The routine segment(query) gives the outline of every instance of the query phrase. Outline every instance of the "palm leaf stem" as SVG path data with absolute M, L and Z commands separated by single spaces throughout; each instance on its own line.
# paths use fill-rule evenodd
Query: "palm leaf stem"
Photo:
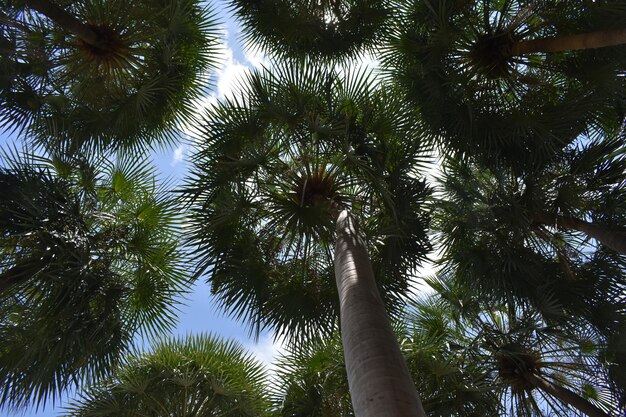
M 33 265 L 30 261 L 22 262 L 18 262 L 13 266 L 4 270 L 0 274 L 0 297 L 7 293 L 9 289 L 28 280 L 29 278 L 34 276 L 43 269 L 52 260 L 52 256 L 49 253 L 40 257 L 39 261 Z
M 5 271 L 0 274 L 0 296 L 5 293 L 11 288 L 17 284 L 23 281 L 30 276 L 26 270 L 18 265 Z

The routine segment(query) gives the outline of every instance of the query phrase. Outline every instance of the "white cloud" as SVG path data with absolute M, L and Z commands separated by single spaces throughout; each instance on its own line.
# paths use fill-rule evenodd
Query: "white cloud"
M 380 63 L 379 59 L 374 56 L 371 52 L 367 52 L 362 54 L 360 58 L 355 64 L 365 67 L 374 72 L 377 72 L 380 68 Z
M 244 53 L 246 61 L 251 64 L 253 68 L 257 68 L 268 67 L 269 63 L 269 59 L 262 51 L 260 47 L 256 46 L 244 46 Z
M 443 258 L 443 248 L 437 244 L 438 236 L 436 235 L 430 235 L 429 238 L 434 247 L 432 252 L 429 255 L 429 260 L 424 262 L 412 272 L 412 276 L 416 278 L 410 283 L 410 292 L 405 296 L 409 299 L 414 299 L 416 295 L 419 298 L 428 296 L 434 294 L 435 290 L 424 281 L 425 278 L 429 278 L 438 275 L 441 271 L 441 266 L 436 264 Z
M 275 341 L 271 335 L 262 335 L 256 343 L 250 343 L 245 346 L 255 357 L 265 365 L 269 372 L 270 378 L 274 379 L 276 366 L 275 362 L 278 356 L 287 352 L 285 346 L 280 341 Z
M 355 57 L 350 59 L 346 62 L 337 62 L 334 67 L 336 71 L 344 76 L 354 75 L 355 72 L 360 73 L 364 72 L 376 75 L 380 70 L 380 61 L 375 56 L 368 52 L 369 53 L 362 53 Z
M 184 160 L 185 156 L 186 145 L 182 144 L 181 145 L 177 147 L 174 151 L 172 156 L 172 160 L 170 164 L 171 166 L 175 166 L 176 165 Z
M 422 172 L 428 183 L 433 187 L 437 187 L 435 196 L 439 198 L 439 189 L 440 185 L 438 180 L 443 177 L 442 168 L 443 158 L 441 154 L 438 149 L 433 149 L 430 154 L 426 158 L 427 163 L 424 170 Z
M 196 114 L 196 118 L 201 119 L 205 112 L 223 98 L 233 97 L 242 81 L 245 79 L 245 75 L 250 71 L 251 67 L 243 64 L 234 58 L 234 52 L 226 39 L 219 47 L 222 58 L 221 64 L 217 70 L 213 74 L 216 79 L 214 91 L 210 94 L 195 100 Z M 182 130 L 186 134 L 192 138 L 199 138 L 199 133 L 195 122 L 184 126 Z M 264 55 L 258 54 L 246 54 L 246 59 L 250 61 L 252 65 L 256 65 L 257 63 L 264 62 Z
M 249 67 L 240 63 L 234 58 L 233 51 L 230 47 L 226 46 L 226 59 L 224 65 L 217 72 L 217 77 L 218 75 L 216 97 L 219 99 L 231 96 L 235 91 L 238 84 L 250 69 Z
M 418 278 L 410 283 L 410 295 L 406 296 L 409 298 L 414 298 L 414 296 L 423 297 L 434 293 L 434 289 L 429 286 L 424 280 L 424 278 L 428 278 L 434 276 L 438 271 L 438 269 L 433 261 L 427 261 L 429 262 L 424 262 L 421 266 L 417 268 L 414 275 Z M 438 254 L 436 254 L 435 257 L 436 259 Z

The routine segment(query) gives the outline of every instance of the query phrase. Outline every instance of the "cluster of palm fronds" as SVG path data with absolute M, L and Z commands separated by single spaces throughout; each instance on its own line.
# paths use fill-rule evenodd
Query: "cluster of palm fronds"
M 626 5 L 621 0 L 231 0 L 229 9 L 242 21 L 244 42 L 271 55 L 269 67 L 249 73 L 235 94 L 215 104 L 201 117 L 194 117 L 194 101 L 207 90 L 208 72 L 217 66 L 219 31 L 214 13 L 194 0 L 0 0 L 0 127 L 25 138 L 35 151 L 18 155 L 6 150 L 0 177 L 0 405 L 7 409 L 23 408 L 77 386 L 89 386 L 68 411 L 73 416 L 349 416 L 355 413 L 349 394 L 386 381 L 356 382 L 347 370 L 337 330 L 342 330 L 334 253 L 337 213 L 347 210 L 358 222 L 355 234 L 368 252 L 379 298 L 396 324 L 396 335 L 427 416 L 566 416 L 576 412 L 595 417 L 621 416 L 626 406 L 626 73 Z M 272 387 L 260 366 L 236 345 L 208 336 L 161 342 L 148 354 L 129 355 L 138 332 L 154 337 L 170 330 L 180 297 L 192 280 L 202 277 L 210 283 L 214 297 L 232 316 L 247 322 L 254 333 L 266 328 L 288 344 L 290 353 L 280 358 Z M 171 142 L 181 125 L 195 123 L 193 166 L 176 198 L 160 182 L 144 155 L 152 146 Z M 435 260 L 438 274 L 417 285 L 425 260 Z M 379 59 L 376 71 L 352 65 L 364 57 Z M 187 229 L 185 250 L 180 248 L 183 218 Z M 418 287 L 434 293 L 415 296 Z M 182 267 L 192 261 L 194 272 Z
M 194 1 L 174 0 L 133 2 L 88 0 L 79 2 L 21 1 L 6 0 L 1 2 L 0 23 L 0 123 L 5 131 L 25 138 L 25 151 L 4 150 L 0 172 L 1 201 L 0 306 L 0 403 L 8 409 L 41 404 L 68 389 L 107 378 L 133 346 L 138 333 L 154 336 L 172 329 L 178 304 L 189 282 L 180 245 L 181 216 L 175 198 L 154 171 L 146 151 L 175 137 L 175 129 L 193 117 L 193 100 L 200 96 L 218 55 L 216 47 L 220 34 L 213 12 Z
M 5 128 L 27 133 L 31 140 L 50 149 L 98 151 L 109 148 L 126 149 L 134 147 L 139 141 L 144 144 L 159 143 L 172 138 L 172 129 L 193 116 L 193 99 L 200 95 L 207 80 L 207 73 L 215 64 L 218 31 L 213 13 L 191 0 L 135 1 L 86 0 L 78 2 L 20 1 L 2 0 L 2 89 L 0 95 L 0 117 Z
M 0 211 L 2 252 L 0 260 L 2 290 L 0 307 L 2 346 L 0 353 L 0 374 L 4 382 L 0 391 L 3 401 L 15 405 L 44 400 L 50 394 L 54 395 L 80 380 L 90 381 L 105 376 L 131 346 L 134 334 L 141 329 L 153 335 L 169 329 L 174 321 L 178 294 L 186 285 L 178 242 L 179 215 L 175 211 L 174 200 L 165 193 L 165 188 L 154 183 L 154 171 L 143 160 L 129 159 L 92 165 L 82 160 L 40 160 L 32 158 L 9 161 L 0 173 L 3 199 Z

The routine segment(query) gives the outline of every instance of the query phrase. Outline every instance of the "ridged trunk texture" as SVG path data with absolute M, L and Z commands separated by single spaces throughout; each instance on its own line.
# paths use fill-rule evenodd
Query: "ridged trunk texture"
M 99 47 L 100 40 L 98 34 L 85 24 L 81 22 L 65 10 L 48 0 L 24 0 L 26 5 L 30 8 L 44 15 L 68 32 L 75 35 L 86 43 L 95 47 Z
M 540 223 L 547 225 L 555 225 L 567 229 L 579 231 L 596 240 L 608 247 L 626 256 L 626 233 L 618 230 L 614 230 L 575 218 L 562 216 L 551 216 L 545 213 L 536 213 L 534 219 Z
M 534 386 L 550 394 L 561 401 L 575 408 L 590 417 L 610 417 L 610 415 L 589 402 L 589 401 L 577 394 L 564 387 L 554 384 L 541 376 L 533 374 L 528 374 L 526 377 L 529 382 Z
M 531 53 L 546 53 L 599 48 L 626 44 L 626 29 L 620 29 L 601 31 L 583 34 L 563 36 L 552 38 L 546 38 L 524 41 L 520 41 L 513 44 L 511 50 L 511 55 L 523 55 Z
M 349 210 L 343 210 L 339 215 L 336 223 L 337 237 L 334 256 L 335 274 L 340 300 L 341 333 L 349 386 L 355 417 L 426 417 L 415 386 L 392 329 L 382 300 L 377 288 L 374 275 L 365 244 L 358 234 L 356 222 Z

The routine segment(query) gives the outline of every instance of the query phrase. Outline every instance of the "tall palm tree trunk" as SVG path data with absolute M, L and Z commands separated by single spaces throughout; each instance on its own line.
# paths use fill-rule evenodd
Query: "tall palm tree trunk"
M 626 233 L 622 231 L 611 230 L 605 227 L 589 222 L 575 218 L 558 215 L 554 216 L 544 213 L 537 213 L 534 217 L 536 221 L 545 225 L 555 225 L 567 229 L 579 231 L 596 240 L 608 247 L 626 256 Z
M 349 210 L 342 210 L 338 216 L 336 225 L 337 237 L 334 256 L 335 274 L 340 300 L 341 337 L 343 343 L 348 380 L 355 417 L 426 417 L 419 396 L 390 324 L 381 298 L 376 285 L 373 271 L 365 245 L 358 235 L 355 220 Z
M 515 42 L 512 46 L 511 55 L 523 55 L 531 53 L 545 53 L 587 49 L 599 48 L 626 44 L 626 29 L 615 29 L 610 30 L 551 38 L 544 38 Z
M 550 394 L 556 398 L 580 411 L 590 417 L 610 417 L 610 415 L 594 405 L 584 398 L 564 387 L 552 383 L 541 376 L 531 373 L 526 375 L 527 380 L 536 387 Z
M 48 0 L 24 0 L 28 7 L 44 15 L 50 19 L 68 32 L 74 34 L 86 43 L 95 47 L 100 47 L 100 38 L 96 32 L 87 25 L 81 22 L 65 10 Z

